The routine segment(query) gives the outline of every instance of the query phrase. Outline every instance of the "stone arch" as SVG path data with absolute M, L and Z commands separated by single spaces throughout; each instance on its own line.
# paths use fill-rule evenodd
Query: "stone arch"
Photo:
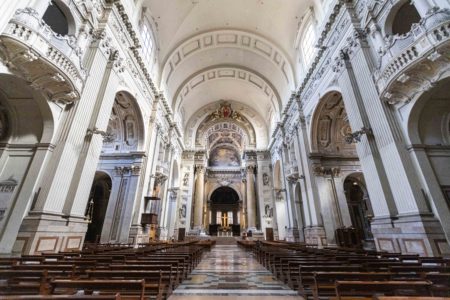
M 89 223 L 85 237 L 85 242 L 99 242 L 102 230 L 106 215 L 106 212 L 108 205 L 112 187 L 112 179 L 108 173 L 103 171 L 96 171 L 93 182 L 85 215 Z
M 141 150 L 144 146 L 145 137 L 144 136 L 144 124 L 141 110 L 135 98 L 128 91 L 119 91 L 116 94 L 104 141 L 102 152 L 105 153 L 115 153 L 135 151 Z
M 311 147 L 313 152 L 330 155 L 349 156 L 353 157 L 357 156 L 354 144 L 349 144 L 345 142 L 345 135 L 352 132 L 348 119 L 341 93 L 334 91 L 330 91 L 321 98 L 314 111 L 311 128 Z
M 238 111 L 234 110 L 230 103 L 226 101 L 221 101 L 219 108 L 208 115 L 204 116 L 202 121 L 197 128 L 195 138 L 195 145 L 198 147 L 204 147 L 208 140 L 209 144 L 215 140 L 211 139 L 215 133 L 217 136 L 218 132 L 212 132 L 214 131 L 224 131 L 229 132 L 231 136 L 238 135 L 245 140 L 238 143 L 241 149 L 245 147 L 256 147 L 256 133 L 254 127 L 248 119 Z M 246 145 L 242 144 L 246 141 Z
M 450 145 L 449 121 L 450 111 L 450 99 L 446 93 L 445 86 L 450 83 L 450 77 L 447 77 L 436 84 L 434 88 L 420 95 L 411 105 L 410 113 L 409 113 L 407 121 L 407 137 L 410 141 L 411 144 L 444 145 Z
M 0 73 L 0 117 L 1 127 L 0 140 L 2 144 L 0 151 L 0 184 L 5 190 L 0 201 L 0 239 L 1 251 L 10 252 L 19 231 L 20 225 L 24 217 L 28 215 L 28 210 L 33 209 L 36 203 L 32 203 L 37 189 L 45 171 L 46 164 L 53 151 L 52 142 L 54 140 L 55 126 L 54 118 L 58 113 L 62 114 L 61 110 L 56 109 L 52 110 L 52 106 L 57 106 L 49 101 L 39 92 L 31 88 L 26 81 L 16 76 L 5 73 Z M 35 154 L 39 151 L 39 155 Z
M 399 1 L 393 5 L 385 20 L 384 24 L 383 29 L 385 35 L 401 35 L 405 34 L 411 30 L 411 26 L 415 23 L 418 23 L 420 20 L 420 16 L 415 7 L 410 0 L 403 0 Z
M 432 211 L 439 219 L 446 235 L 448 241 L 450 238 L 450 171 L 448 167 L 450 163 L 450 100 L 448 93 L 448 85 L 450 82 L 450 77 L 446 77 L 436 83 L 434 87 L 423 93 L 407 106 L 409 110 L 404 112 L 405 124 L 405 136 L 410 154 L 415 162 L 414 166 L 417 174 L 421 181 L 422 189 L 429 199 L 430 207 Z
M 56 33 L 62 36 L 76 35 L 77 28 L 75 19 L 72 14 L 70 7 L 62 0 L 51 0 L 49 5 L 43 16 L 44 22 Z M 59 26 L 65 26 L 64 31 L 67 31 L 64 33 L 59 30 L 63 28 Z
M 232 109 L 237 111 L 249 121 L 252 129 L 250 133 L 255 132 L 256 148 L 262 148 L 267 147 L 269 135 L 265 120 L 260 114 L 251 107 L 243 103 L 232 100 L 226 100 L 226 102 L 231 104 Z M 195 147 L 196 143 L 195 141 L 198 130 L 208 116 L 215 112 L 220 106 L 221 100 L 204 106 L 192 115 L 184 126 L 185 128 L 184 136 L 185 146 L 188 148 Z
M 223 186 L 223 185 L 217 182 L 213 183 L 211 183 L 211 187 L 210 185 L 208 196 L 207 194 L 207 199 L 211 199 L 212 193 L 217 189 Z M 232 183 L 228 185 L 227 186 L 235 191 L 238 195 L 240 200 L 241 200 L 244 198 L 239 190 L 239 184 L 233 183 Z

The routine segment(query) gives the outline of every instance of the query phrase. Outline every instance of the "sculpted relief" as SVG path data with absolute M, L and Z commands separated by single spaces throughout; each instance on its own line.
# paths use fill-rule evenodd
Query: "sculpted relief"
M 354 146 L 345 142 L 345 138 L 347 134 L 352 132 L 344 106 L 341 95 L 337 93 L 321 101 L 325 103 L 319 104 L 316 125 L 316 140 L 317 150 L 319 153 L 343 156 L 356 156 L 356 150 Z

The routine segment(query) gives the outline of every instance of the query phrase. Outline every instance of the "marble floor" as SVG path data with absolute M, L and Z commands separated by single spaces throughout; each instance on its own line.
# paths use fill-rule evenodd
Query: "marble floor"
M 222 299 L 226 300 L 239 299 L 257 300 L 287 299 L 291 300 L 298 299 L 302 299 L 297 293 L 278 280 L 274 278 L 270 272 L 257 262 L 252 253 L 247 252 L 235 245 L 216 245 L 211 251 L 205 254 L 202 260 L 195 270 L 190 274 L 174 292 L 168 300 L 185 300 Z

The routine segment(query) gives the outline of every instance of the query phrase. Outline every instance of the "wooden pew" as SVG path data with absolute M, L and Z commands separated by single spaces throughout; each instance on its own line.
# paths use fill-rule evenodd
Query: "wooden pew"
M 396 274 L 388 272 L 314 272 L 314 280 L 313 295 L 315 300 L 317 300 L 321 297 L 332 297 L 336 296 L 335 291 L 336 286 L 335 283 L 337 280 L 342 281 L 388 281 L 393 280 Z M 410 279 L 420 280 L 421 278 L 414 277 Z
M 102 294 L 110 294 L 114 295 L 119 293 L 123 296 L 127 296 L 127 300 L 131 297 L 137 299 L 144 300 L 145 298 L 146 289 L 145 280 L 110 280 L 52 280 L 50 283 L 50 287 L 46 294 L 49 295 L 62 294 L 69 295 L 78 294 L 81 290 L 85 295 L 93 294 L 94 291 L 98 291 Z M 156 298 L 159 300 L 162 298 Z
M 335 289 L 336 291 L 336 299 L 340 300 L 345 299 L 372 299 L 373 295 L 400 296 L 432 296 L 430 289 L 432 283 L 428 281 L 343 281 L 337 280 Z
M 154 296 L 158 299 L 162 299 L 164 295 L 166 299 L 172 292 L 173 283 L 171 271 L 167 271 L 163 272 L 161 270 L 157 271 L 153 270 L 88 270 L 86 272 L 89 279 L 94 280 L 137 280 L 141 279 L 145 280 L 145 288 L 146 294 Z
M 0 299 L 5 300 L 68 300 L 66 299 L 75 300 L 120 300 L 122 299 L 119 293 L 113 295 L 23 295 L 5 296 L 0 298 Z

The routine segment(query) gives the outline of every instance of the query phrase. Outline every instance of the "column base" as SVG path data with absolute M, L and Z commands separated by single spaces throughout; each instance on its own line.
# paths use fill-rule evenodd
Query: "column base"
M 129 243 L 130 243 L 136 246 L 141 243 L 148 243 L 149 241 L 149 226 L 143 226 L 139 224 L 133 224 L 130 229 L 129 236 Z
M 371 228 L 374 238 L 377 250 L 391 252 L 400 252 L 404 254 L 418 254 L 422 256 L 439 256 L 450 255 L 450 245 L 446 238 L 440 223 L 432 214 L 412 214 L 408 215 L 400 215 L 394 218 L 388 217 L 374 218 L 371 223 Z
M 24 218 L 12 250 L 12 254 L 24 254 L 31 255 L 43 253 L 56 253 L 60 251 L 73 251 L 82 249 L 88 224 L 84 217 L 66 216 L 59 214 L 30 212 L 28 216 Z
M 316 245 L 319 247 L 325 246 L 327 245 L 327 241 L 325 232 L 324 227 L 320 226 L 310 226 L 304 228 L 305 242 L 308 244 Z
M 298 228 L 294 228 L 296 227 L 292 228 L 288 228 L 286 232 L 286 241 L 291 242 L 299 242 L 300 240 L 300 234 Z
M 168 230 L 164 227 L 159 227 L 157 233 L 158 231 L 158 236 L 160 241 L 166 241 L 168 238 Z

